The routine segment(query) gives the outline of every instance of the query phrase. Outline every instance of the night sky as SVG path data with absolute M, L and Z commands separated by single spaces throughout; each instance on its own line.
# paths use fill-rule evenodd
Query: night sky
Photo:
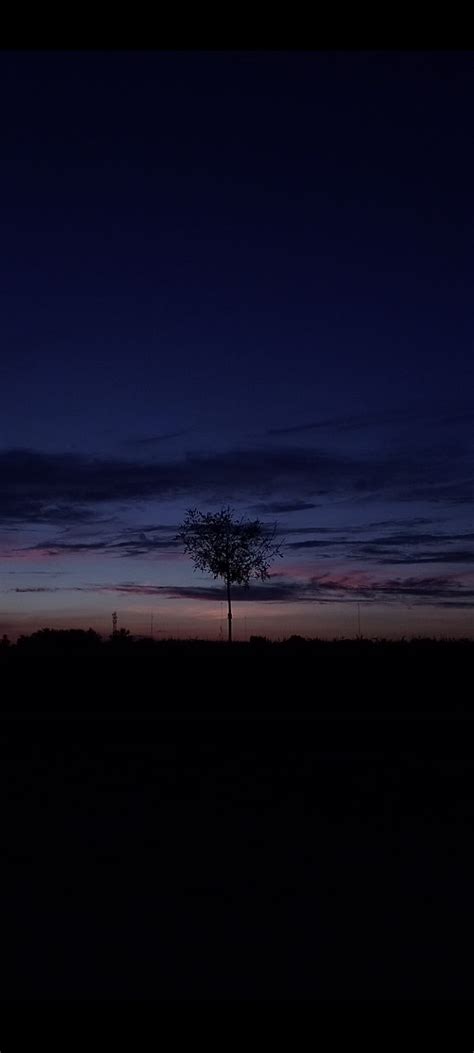
M 210 578 L 196 573 L 173 539 L 177 527 L 190 505 L 209 512 L 227 503 L 243 514 L 278 523 L 286 545 L 269 581 L 238 593 L 233 615 L 236 640 L 252 634 L 355 635 L 360 624 L 364 635 L 471 635 L 474 622 L 473 316 L 474 54 L 464 53 L 23 52 L 0 55 L 2 111 L 0 182 L 1 233 L 0 500 L 0 630 L 12 638 L 41 627 L 92 627 L 108 635 L 113 610 L 132 633 L 156 633 L 217 638 L 225 621 L 224 589 Z

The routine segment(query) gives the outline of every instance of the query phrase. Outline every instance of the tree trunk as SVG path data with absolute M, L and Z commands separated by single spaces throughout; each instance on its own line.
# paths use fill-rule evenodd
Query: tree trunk
M 230 580 L 228 576 L 226 582 L 227 591 L 228 613 L 228 643 L 231 644 L 232 642 L 232 620 L 231 597 L 231 591 Z

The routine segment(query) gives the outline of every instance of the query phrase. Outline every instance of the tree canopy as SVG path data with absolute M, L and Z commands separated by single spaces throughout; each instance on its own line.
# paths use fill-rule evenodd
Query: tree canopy
M 269 577 L 269 568 L 272 561 L 276 556 L 281 556 L 281 545 L 275 543 L 276 527 L 270 529 L 258 520 L 235 519 L 231 508 L 227 507 L 216 513 L 203 513 L 195 509 L 188 510 L 185 520 L 177 536 L 184 545 L 184 549 L 191 557 L 197 569 L 210 572 L 214 578 L 221 577 L 233 584 L 248 585 L 252 576 L 263 581 Z

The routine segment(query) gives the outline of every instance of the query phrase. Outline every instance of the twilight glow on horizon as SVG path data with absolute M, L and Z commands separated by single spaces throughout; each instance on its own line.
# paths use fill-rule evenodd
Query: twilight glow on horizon
M 474 636 L 472 249 L 474 158 L 471 130 L 474 64 L 468 53 L 10 52 L 0 56 L 0 77 L 5 104 L 0 175 L 3 247 L 0 401 L 0 631 L 12 639 L 40 628 L 89 628 L 109 635 L 113 610 L 131 633 L 218 638 L 226 629 L 223 584 L 195 571 L 174 537 L 188 507 L 211 511 L 229 504 L 240 514 L 277 524 L 285 546 L 268 582 L 234 592 L 234 636 L 356 636 L 380 636 Z

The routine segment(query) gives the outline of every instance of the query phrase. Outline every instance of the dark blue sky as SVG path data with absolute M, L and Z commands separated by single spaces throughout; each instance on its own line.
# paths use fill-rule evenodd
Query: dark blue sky
M 472 270 L 474 155 L 472 128 L 474 61 L 472 53 L 24 53 L 1 55 L 0 81 L 3 103 L 0 179 L 2 245 L 0 435 L 2 562 L 0 625 L 12 633 L 41 624 L 91 624 L 106 631 L 114 605 L 137 632 L 151 610 L 172 631 L 219 632 L 221 598 L 212 581 L 197 576 L 173 545 L 173 529 L 190 503 L 213 508 L 227 501 L 245 512 L 277 519 L 286 538 L 285 558 L 265 595 L 256 588 L 239 606 L 248 631 L 353 632 L 355 603 L 364 604 L 367 632 L 471 632 L 474 591 L 472 528 L 473 471 L 473 323 Z

